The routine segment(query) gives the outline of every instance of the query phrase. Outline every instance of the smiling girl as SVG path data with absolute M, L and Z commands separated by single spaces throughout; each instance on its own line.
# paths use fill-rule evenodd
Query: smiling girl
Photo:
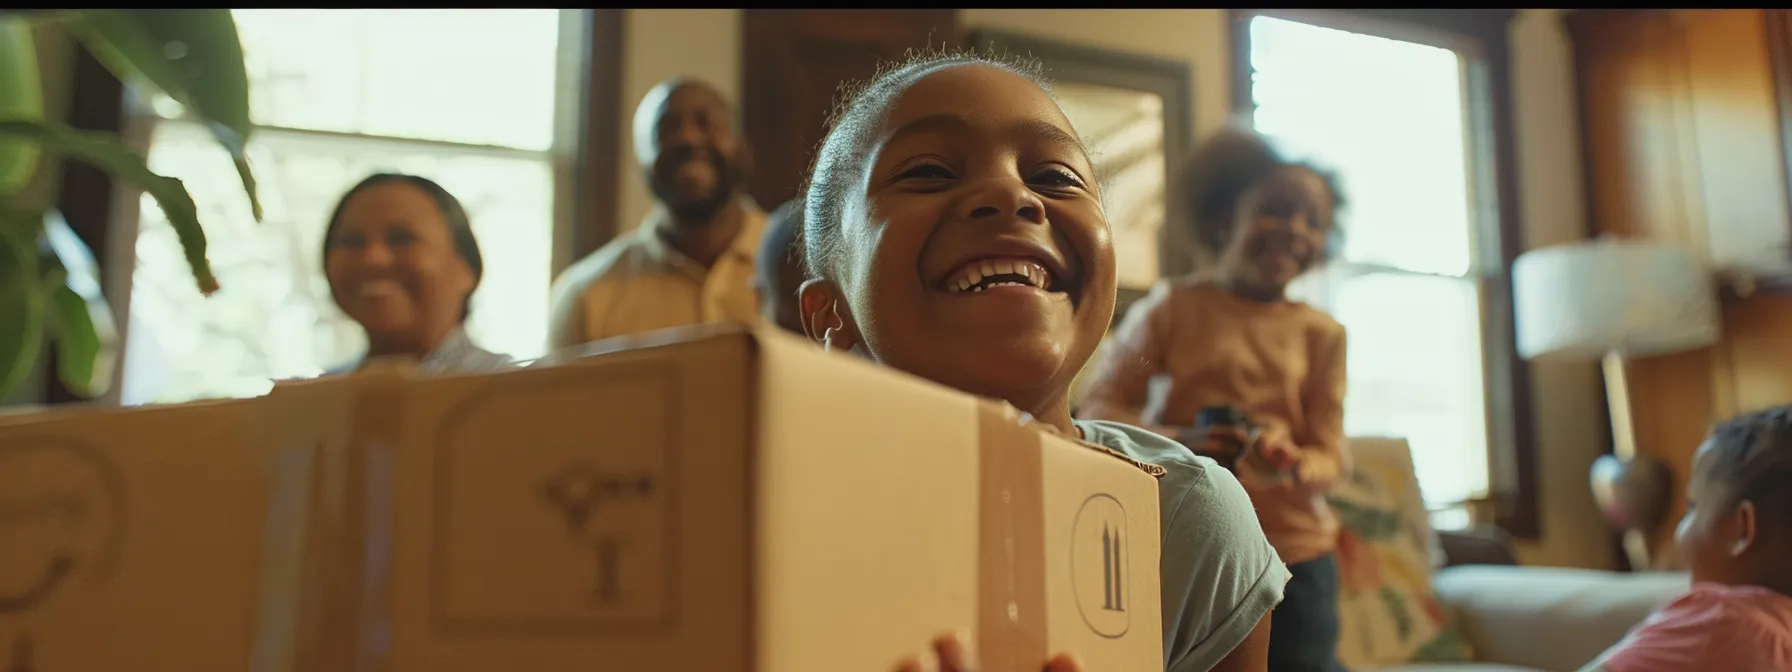
M 1345 329 L 1322 311 L 1286 297 L 1290 282 L 1322 261 L 1336 231 L 1332 217 L 1342 198 L 1328 174 L 1281 158 L 1261 136 L 1242 130 L 1224 132 L 1204 142 L 1185 168 L 1181 189 L 1197 240 L 1217 255 L 1217 264 L 1201 275 L 1163 280 L 1129 310 L 1093 375 L 1082 413 L 1088 416 L 1144 424 L 1230 466 L 1239 460 L 1247 429 L 1237 425 L 1195 428 L 1197 415 L 1205 408 L 1228 407 L 1243 411 L 1244 420 L 1261 431 L 1240 475 L 1256 506 L 1263 529 L 1293 575 L 1274 617 L 1270 669 L 1291 672 L 1340 672 L 1335 656 L 1339 630 L 1337 607 L 1339 583 L 1335 554 L 1338 525 L 1323 496 L 1349 467 L 1344 443 Z
M 1162 437 L 1122 423 L 1071 420 L 1067 399 L 1072 380 L 1100 343 L 1115 308 L 1116 268 L 1109 226 L 1088 153 L 1071 124 L 1031 67 L 961 54 L 927 54 L 885 71 L 845 97 L 818 154 L 806 193 L 803 239 L 809 277 L 799 293 L 805 332 L 831 350 L 850 352 L 965 392 L 1005 400 L 1056 430 L 1165 468 L 1160 484 L 1165 668 L 1177 672 L 1265 670 L 1269 618 L 1289 575 L 1262 535 L 1247 497 L 1232 473 Z

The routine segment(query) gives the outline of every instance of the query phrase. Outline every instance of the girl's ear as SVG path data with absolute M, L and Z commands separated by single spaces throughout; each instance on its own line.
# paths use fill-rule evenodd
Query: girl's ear
M 1732 557 L 1740 556 L 1754 546 L 1758 536 L 1756 507 L 1752 501 L 1744 499 L 1738 503 L 1735 512 L 1731 514 L 1730 525 L 1733 529 L 1731 546 L 1728 550 Z
M 806 334 L 829 350 L 853 351 L 859 343 L 859 334 L 837 284 L 826 279 L 811 279 L 804 282 L 799 291 L 802 323 Z

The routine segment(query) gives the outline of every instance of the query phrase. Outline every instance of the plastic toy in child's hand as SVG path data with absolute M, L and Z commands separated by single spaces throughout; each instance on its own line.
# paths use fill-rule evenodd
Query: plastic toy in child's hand
M 1259 431 L 1242 409 L 1226 406 L 1217 406 L 1202 409 L 1197 415 L 1194 424 L 1182 433 L 1177 439 L 1194 453 L 1214 460 L 1226 468 L 1235 472 L 1240 461 L 1253 451 Z
M 954 633 L 942 636 L 934 640 L 931 651 L 925 657 L 913 657 L 903 660 L 894 668 L 895 672 L 973 672 L 979 669 L 977 657 L 971 651 L 969 634 Z M 1085 672 L 1079 658 L 1071 654 L 1059 654 L 1046 662 L 1042 668 L 1046 672 Z

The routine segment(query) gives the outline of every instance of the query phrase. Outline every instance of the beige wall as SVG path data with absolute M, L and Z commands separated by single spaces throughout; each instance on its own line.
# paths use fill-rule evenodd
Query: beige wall
M 1555 10 L 1525 10 L 1512 28 L 1516 111 L 1526 248 L 1567 241 L 1584 235 L 1578 136 L 1569 49 Z M 1544 540 L 1521 545 L 1522 558 L 1531 563 L 1595 567 L 1609 566 L 1613 555 L 1588 493 L 1585 474 L 1602 441 L 1598 389 L 1592 366 L 1540 366 L 1534 368 L 1534 401 L 1538 431 Z M 963 10 L 965 27 L 995 27 L 1185 61 L 1191 65 L 1196 138 L 1225 123 L 1230 116 L 1230 53 L 1225 11 L 1209 9 L 1092 10 L 972 10 Z M 740 14 L 738 10 L 628 10 L 623 100 L 637 101 L 654 82 L 686 73 L 708 79 L 730 94 L 738 94 Z M 633 159 L 631 139 L 624 128 L 619 224 L 631 228 L 647 211 L 650 200 Z

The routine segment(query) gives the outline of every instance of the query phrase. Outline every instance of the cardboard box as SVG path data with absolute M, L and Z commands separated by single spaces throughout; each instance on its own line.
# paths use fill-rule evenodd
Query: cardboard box
M 828 354 L 782 333 L 705 329 L 622 342 L 638 347 L 511 373 L 436 378 L 362 395 L 356 443 L 344 468 L 355 501 L 331 538 L 356 549 L 333 580 L 325 668 L 439 672 L 548 669 L 804 671 L 884 670 L 951 628 L 972 629 L 989 671 L 1036 670 L 1051 651 L 1076 651 L 1093 670 L 1155 670 L 1162 666 L 1157 485 L 1145 471 L 1096 447 L 1020 426 L 1014 410 L 849 357 Z
M 302 431 L 272 415 L 266 399 L 130 409 L 55 411 L 7 417 L 0 425 L 0 669 L 43 671 L 159 670 L 208 671 L 274 670 L 287 655 L 285 634 L 298 614 L 303 543 L 314 445 Z
M 636 347 L 548 367 L 498 374 L 420 379 L 404 367 L 277 386 L 267 398 L 121 410 L 57 411 L 0 420 L 0 668 L 61 672 L 140 669 L 233 672 L 536 670 L 883 670 L 951 627 L 975 631 L 987 671 L 1034 670 L 1050 651 L 1077 651 L 1094 670 L 1157 669 L 1162 661 L 1156 482 L 1143 471 L 1094 447 L 1019 425 L 1015 411 L 770 332 L 697 330 L 615 342 Z

